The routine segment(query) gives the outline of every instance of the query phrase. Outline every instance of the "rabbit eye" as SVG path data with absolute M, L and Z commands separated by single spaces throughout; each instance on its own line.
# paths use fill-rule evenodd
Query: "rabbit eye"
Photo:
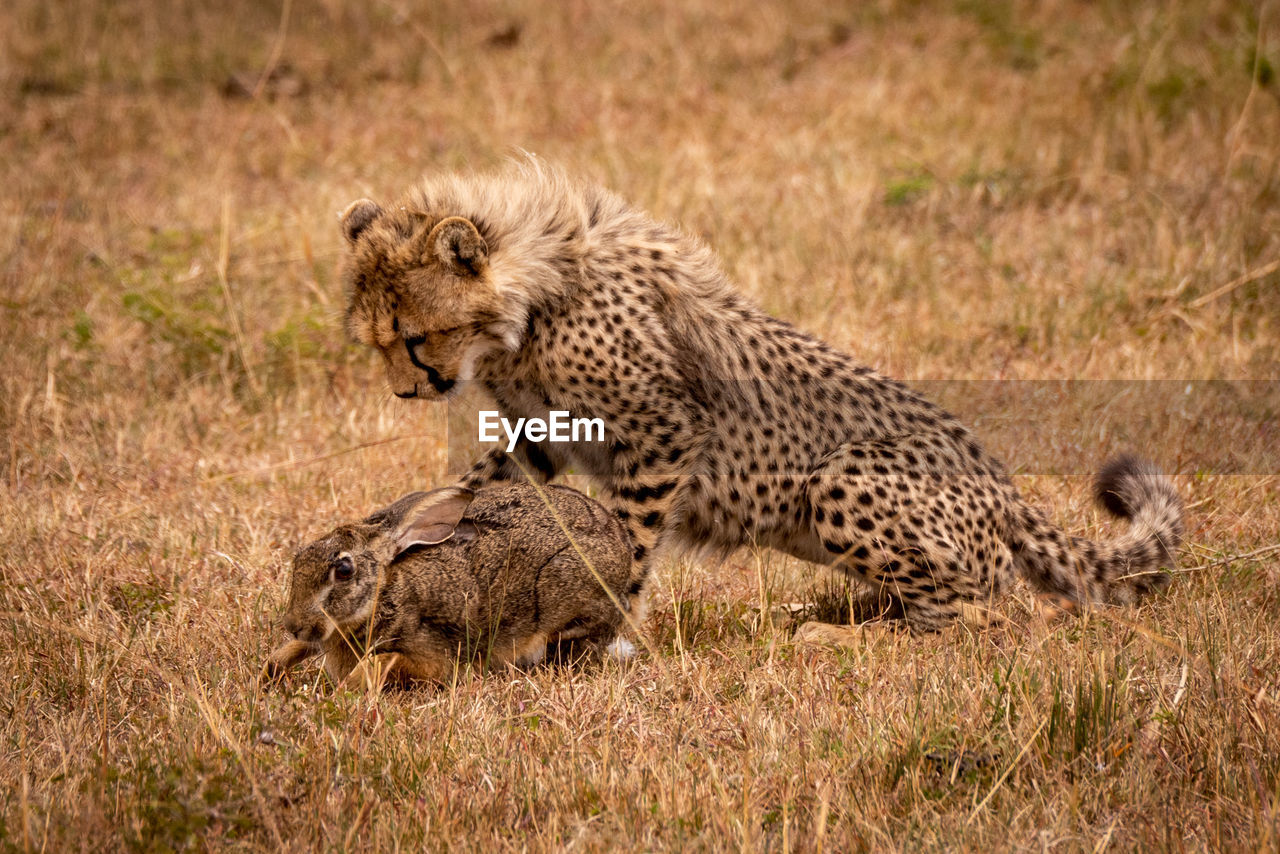
M 350 579 L 354 572 L 354 564 L 352 558 L 348 555 L 343 554 L 338 560 L 334 566 L 334 578 L 338 581 L 345 581 Z

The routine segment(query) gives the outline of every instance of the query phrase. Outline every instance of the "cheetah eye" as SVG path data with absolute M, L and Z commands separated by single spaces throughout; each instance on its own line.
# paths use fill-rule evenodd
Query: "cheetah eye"
M 337 581 L 345 581 L 350 580 L 354 572 L 354 564 L 350 555 L 342 554 L 334 566 L 334 579 Z

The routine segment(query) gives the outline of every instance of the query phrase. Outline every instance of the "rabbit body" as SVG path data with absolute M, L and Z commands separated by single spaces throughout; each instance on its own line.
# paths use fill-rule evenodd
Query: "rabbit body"
M 343 525 L 300 550 L 295 558 L 284 625 L 296 638 L 272 655 L 267 672 L 278 673 L 309 656 L 324 652 L 326 670 L 335 681 L 369 679 L 378 665 L 399 679 L 449 680 L 459 661 L 528 664 L 542 659 L 550 643 L 575 642 L 625 658 L 633 648 L 619 633 L 638 602 L 639 579 L 633 576 L 630 541 L 622 526 L 603 506 L 568 487 L 518 484 L 488 487 L 475 492 L 457 487 L 408 495 L 357 524 Z

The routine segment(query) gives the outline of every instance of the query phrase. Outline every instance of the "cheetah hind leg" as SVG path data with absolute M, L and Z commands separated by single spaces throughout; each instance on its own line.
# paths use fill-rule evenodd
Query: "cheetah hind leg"
M 1004 618 L 973 598 L 959 561 L 950 546 L 931 542 L 927 548 L 907 548 L 898 550 L 874 572 L 874 583 L 900 604 L 907 626 L 913 634 L 929 634 L 957 625 L 972 629 L 983 629 L 1003 622 Z
M 958 619 L 968 622 L 979 617 L 979 609 L 964 596 L 955 550 L 948 543 L 936 541 L 925 544 L 915 537 L 905 544 L 900 540 L 891 545 L 875 537 L 837 555 L 831 566 L 860 580 L 868 590 L 870 602 L 879 603 L 879 620 L 902 624 L 915 634 L 925 634 L 946 628 Z
M 925 533 L 927 504 L 935 497 L 925 492 L 921 479 L 904 472 L 863 473 L 861 457 L 855 450 L 834 457 L 814 475 L 807 486 L 813 530 L 832 568 L 862 581 L 873 594 L 897 606 L 898 614 L 914 634 L 940 630 L 960 616 L 963 566 L 954 545 L 939 535 Z
M 863 602 L 869 602 L 873 613 L 870 620 L 905 626 L 914 634 L 932 633 L 957 624 L 976 629 L 985 628 L 1003 619 L 972 599 L 960 569 L 962 565 L 951 544 L 941 541 L 922 543 L 917 537 L 914 544 L 890 548 L 878 543 L 873 549 L 859 548 L 853 554 L 866 557 L 871 551 L 870 560 L 837 558 L 833 566 L 861 580 L 871 590 Z

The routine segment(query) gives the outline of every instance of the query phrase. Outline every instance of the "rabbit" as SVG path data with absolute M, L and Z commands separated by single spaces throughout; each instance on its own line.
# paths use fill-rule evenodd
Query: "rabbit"
M 397 681 L 448 681 L 460 661 L 524 665 L 539 662 L 550 647 L 630 658 L 635 648 L 620 632 L 628 620 L 638 626 L 643 606 L 640 577 L 633 576 L 630 540 L 623 526 L 603 506 L 574 489 L 558 486 L 537 487 L 529 484 L 487 486 L 475 492 L 462 486 L 409 494 L 358 523 L 343 525 L 301 549 L 294 558 L 288 603 L 282 624 L 294 638 L 271 654 L 263 675 L 272 679 L 309 657 L 323 653 L 329 678 L 348 686 L 377 685 L 379 676 Z

